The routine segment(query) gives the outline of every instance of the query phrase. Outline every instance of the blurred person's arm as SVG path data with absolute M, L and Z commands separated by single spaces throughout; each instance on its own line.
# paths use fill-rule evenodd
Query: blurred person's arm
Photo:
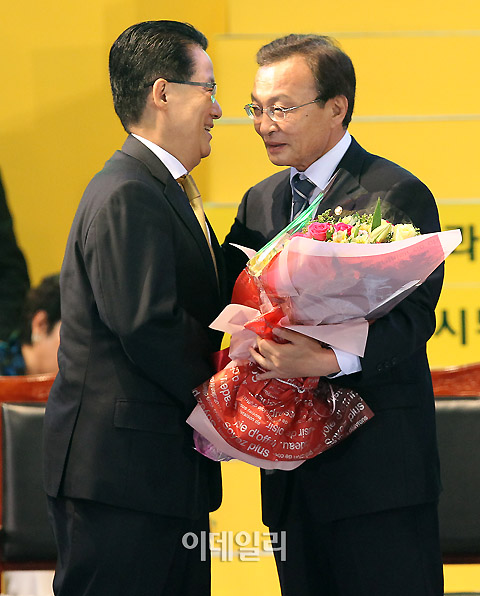
M 17 244 L 14 233 L 13 224 L 6 200 L 5 192 L 0 177 L 0 340 L 6 340 L 13 331 L 18 327 L 20 314 L 26 293 L 29 287 L 29 279 L 27 267 L 23 254 Z

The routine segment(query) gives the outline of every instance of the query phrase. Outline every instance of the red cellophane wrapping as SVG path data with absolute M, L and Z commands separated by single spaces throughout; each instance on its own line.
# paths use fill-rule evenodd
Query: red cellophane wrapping
M 357 393 L 346 388 L 334 387 L 325 379 L 316 377 L 297 379 L 278 379 L 258 380 L 257 375 L 262 371 L 255 363 L 244 360 L 234 360 L 194 391 L 198 405 L 188 422 L 213 445 L 197 444 L 197 449 L 212 459 L 223 459 L 236 458 L 266 469 L 279 469 L 290 470 L 338 443 L 371 418 L 374 414 Z M 261 309 L 260 292 L 253 278 L 244 270 L 237 281 L 231 302 Z M 280 305 L 246 323 L 244 327 L 264 338 L 273 339 L 272 332 L 284 315 Z M 225 365 L 225 359 L 218 353 L 217 361 Z M 219 457 L 219 452 L 229 457 Z
M 255 377 L 261 370 L 252 363 L 227 367 L 218 373 L 194 392 L 208 420 L 223 440 L 239 452 L 272 462 L 299 462 L 315 456 L 344 439 L 373 415 L 370 409 L 355 392 L 341 388 L 333 388 L 327 381 L 316 378 L 259 380 Z M 262 465 L 262 461 L 256 461 L 258 467 L 273 468 L 281 466 Z M 224 453 L 242 459 L 240 455 L 224 449 Z

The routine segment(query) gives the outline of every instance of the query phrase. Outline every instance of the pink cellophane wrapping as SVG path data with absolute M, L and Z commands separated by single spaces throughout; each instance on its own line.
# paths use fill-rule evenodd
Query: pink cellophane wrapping
M 237 281 L 231 303 L 210 326 L 231 334 L 230 355 L 232 362 L 194 392 L 199 403 L 187 421 L 194 429 L 205 437 L 223 454 L 266 469 L 292 469 L 344 439 L 374 415 L 358 394 L 348 389 L 333 387 L 324 379 L 317 378 L 258 381 L 255 374 L 261 371 L 249 359 L 249 347 L 254 346 L 257 335 L 272 339 L 272 329 L 278 326 L 289 328 L 359 356 L 363 356 L 368 333 L 368 322 L 384 315 L 421 284 L 462 241 L 459 229 L 411 238 L 389 244 L 340 244 L 296 236 L 269 262 L 258 276 L 253 276 L 245 269 Z
M 363 356 L 368 334 L 368 321 L 382 317 L 419 286 L 445 259 L 461 242 L 460 230 L 449 231 L 422 235 L 393 243 L 365 244 L 323 242 L 296 236 L 266 266 L 259 277 L 250 283 L 257 283 L 262 294 L 260 305 L 242 299 L 227 307 L 212 324 L 211 327 L 236 335 L 230 353 L 231 358 L 248 357 L 248 351 L 235 349 L 245 334 L 237 335 L 241 330 L 237 322 L 246 318 L 250 320 L 279 306 L 286 316 L 281 325 L 329 344 L 344 351 Z M 245 308 L 257 308 L 259 312 L 253 313 Z

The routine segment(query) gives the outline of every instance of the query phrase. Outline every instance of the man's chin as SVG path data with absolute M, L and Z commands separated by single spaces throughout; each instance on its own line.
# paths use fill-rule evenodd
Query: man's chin
M 285 166 L 290 165 L 284 147 L 266 147 L 267 154 L 270 160 L 274 165 Z
M 272 164 L 279 166 L 288 166 L 290 165 L 286 159 L 278 155 L 274 155 L 270 154 L 267 150 L 267 154 Z

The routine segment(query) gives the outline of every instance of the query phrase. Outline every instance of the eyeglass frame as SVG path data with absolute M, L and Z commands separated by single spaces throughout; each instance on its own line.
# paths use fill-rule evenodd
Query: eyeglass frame
M 244 109 L 248 117 L 252 120 L 259 120 L 263 115 L 263 113 L 267 113 L 267 116 L 274 122 L 281 122 L 285 120 L 287 113 L 291 111 L 317 102 L 324 101 L 321 97 L 301 105 L 288 108 L 284 108 L 275 104 L 262 108 L 256 104 L 250 103 L 245 105 Z M 254 106 L 261 110 L 261 115 L 257 116 L 253 113 L 249 114 L 248 110 L 254 107 Z M 274 109 L 279 110 L 283 115 L 281 119 L 275 117 Z
M 209 82 L 181 81 L 179 80 L 165 79 L 165 81 L 170 83 L 204 87 L 207 91 L 211 93 L 211 98 L 213 104 L 216 100 L 217 84 L 215 81 Z M 153 81 L 149 83 L 144 84 L 144 88 L 147 88 L 154 85 L 154 84 L 159 77 Z

